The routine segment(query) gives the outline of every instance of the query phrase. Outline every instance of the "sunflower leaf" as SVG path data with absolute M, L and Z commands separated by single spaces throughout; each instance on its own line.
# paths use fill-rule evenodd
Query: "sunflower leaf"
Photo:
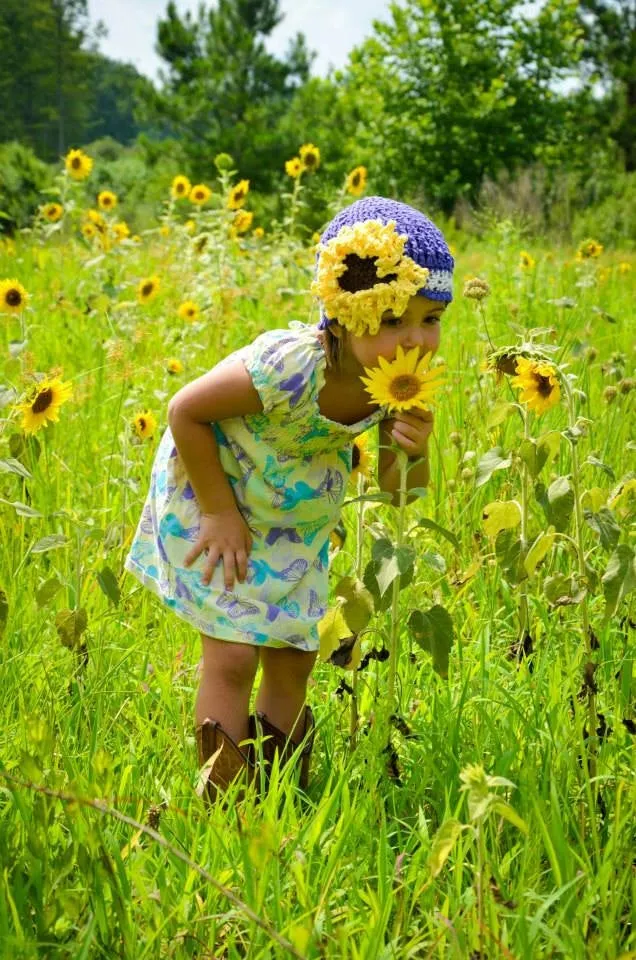
M 114 606 L 118 606 L 120 601 L 121 595 L 119 584 L 116 576 L 112 570 L 105 565 L 97 574 L 98 583 L 103 592 Z
M 433 661 L 433 668 L 442 678 L 446 679 L 448 675 L 449 657 L 454 638 L 454 630 L 451 616 L 443 606 L 436 604 L 427 611 L 413 610 L 407 621 L 407 626 L 414 639 L 424 651 L 431 653 Z
M 8 472 L 17 474 L 25 479 L 32 479 L 32 475 L 26 467 L 18 460 L 14 458 L 7 458 L 5 459 L 0 459 L 0 472 Z
M 589 510 L 584 510 L 584 517 L 587 524 L 599 535 L 601 544 L 603 548 L 610 550 L 614 548 L 618 542 L 621 533 L 621 529 L 614 516 L 613 512 L 608 507 L 601 507 L 596 513 Z
M 53 534 L 40 539 L 32 546 L 31 551 L 33 553 L 43 553 L 66 545 L 69 541 L 65 535 L 61 534 Z
M 620 603 L 628 593 L 636 587 L 636 557 L 632 548 L 626 544 L 619 544 L 610 558 L 606 569 L 601 579 L 606 603 L 605 614 L 606 619 L 615 613 Z
M 506 469 L 510 467 L 512 463 L 512 458 L 504 453 L 502 447 L 497 446 L 485 454 L 480 460 L 477 466 L 476 477 L 476 487 L 480 487 L 487 482 L 495 471 Z

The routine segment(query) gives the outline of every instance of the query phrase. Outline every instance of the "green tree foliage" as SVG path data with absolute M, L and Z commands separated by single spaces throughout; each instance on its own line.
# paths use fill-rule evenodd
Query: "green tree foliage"
M 636 0 L 583 0 L 579 5 L 581 23 L 585 40 L 583 58 L 586 65 L 591 71 L 588 80 L 598 79 L 602 82 L 606 95 L 599 103 L 599 123 L 608 122 L 610 135 L 622 150 L 627 171 L 636 171 Z
M 166 16 L 158 25 L 158 52 L 167 64 L 163 89 L 146 96 L 146 117 L 163 124 L 184 142 L 196 172 L 209 173 L 213 156 L 223 150 L 237 159 L 241 172 L 263 188 L 269 185 L 271 171 L 281 165 L 280 146 L 276 133 L 278 122 L 298 86 L 307 80 L 313 55 L 308 52 L 303 35 L 297 34 L 282 61 L 267 51 L 264 42 L 281 20 L 278 0 L 219 0 L 217 7 L 200 6 L 196 18 L 188 12 L 181 18 L 173 1 L 168 4 Z
M 3 119 L 2 140 L 17 140 L 30 145 L 44 158 L 51 159 L 65 150 L 69 142 L 81 140 L 88 111 L 88 78 L 85 71 L 85 54 L 82 48 L 87 36 L 87 13 L 86 0 L 2 0 L 0 11 L 0 114 Z
M 86 121 L 86 130 L 83 140 L 105 137 L 111 137 L 123 144 L 130 144 L 144 127 L 136 119 L 135 112 L 142 97 L 150 95 L 153 88 L 151 81 L 140 75 L 134 66 L 118 62 L 96 53 L 88 53 L 87 58 L 87 68 L 90 72 L 92 94 L 89 112 Z
M 377 171 L 383 188 L 407 193 L 415 187 L 449 211 L 459 195 L 474 199 L 484 178 L 497 176 L 504 169 L 509 171 L 543 157 L 546 148 L 561 142 L 568 99 L 555 93 L 556 83 L 569 75 L 579 55 L 581 42 L 574 0 L 550 0 L 534 13 L 516 0 L 476 0 L 468 5 L 464 0 L 406 0 L 402 6 L 392 6 L 390 23 L 375 23 L 374 35 L 351 55 L 351 75 L 356 87 L 355 95 L 366 109 L 367 122 L 360 130 L 361 145 L 374 147 L 378 161 Z

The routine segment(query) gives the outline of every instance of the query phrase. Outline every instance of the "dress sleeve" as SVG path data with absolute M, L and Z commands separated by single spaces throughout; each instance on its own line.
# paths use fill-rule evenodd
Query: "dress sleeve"
M 275 408 L 293 415 L 313 396 L 316 386 L 316 365 L 319 358 L 318 351 L 322 349 L 317 340 L 315 345 L 306 337 L 300 337 L 292 331 L 267 331 L 241 350 L 241 358 L 263 403 L 263 410 L 267 415 Z

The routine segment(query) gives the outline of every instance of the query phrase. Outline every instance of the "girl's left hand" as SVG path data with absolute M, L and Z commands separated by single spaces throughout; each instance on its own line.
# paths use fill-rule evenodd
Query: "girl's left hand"
M 392 437 L 400 448 L 413 458 L 426 455 L 428 447 L 429 438 L 433 430 L 434 420 L 434 415 L 433 411 L 414 408 L 409 411 L 396 412 L 389 423 Z

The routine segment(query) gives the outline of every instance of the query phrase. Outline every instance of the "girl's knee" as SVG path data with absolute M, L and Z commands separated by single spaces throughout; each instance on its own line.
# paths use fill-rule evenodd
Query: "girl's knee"
M 240 687 L 251 685 L 256 674 L 259 660 L 259 649 L 251 645 L 211 638 L 202 634 L 203 654 L 203 670 L 204 674 L 222 677 L 225 682 L 234 686 Z
M 317 656 L 317 652 L 309 652 L 292 649 L 261 648 L 261 661 L 264 675 L 270 679 L 274 678 L 283 686 L 290 683 L 295 687 L 306 683 L 313 669 Z

